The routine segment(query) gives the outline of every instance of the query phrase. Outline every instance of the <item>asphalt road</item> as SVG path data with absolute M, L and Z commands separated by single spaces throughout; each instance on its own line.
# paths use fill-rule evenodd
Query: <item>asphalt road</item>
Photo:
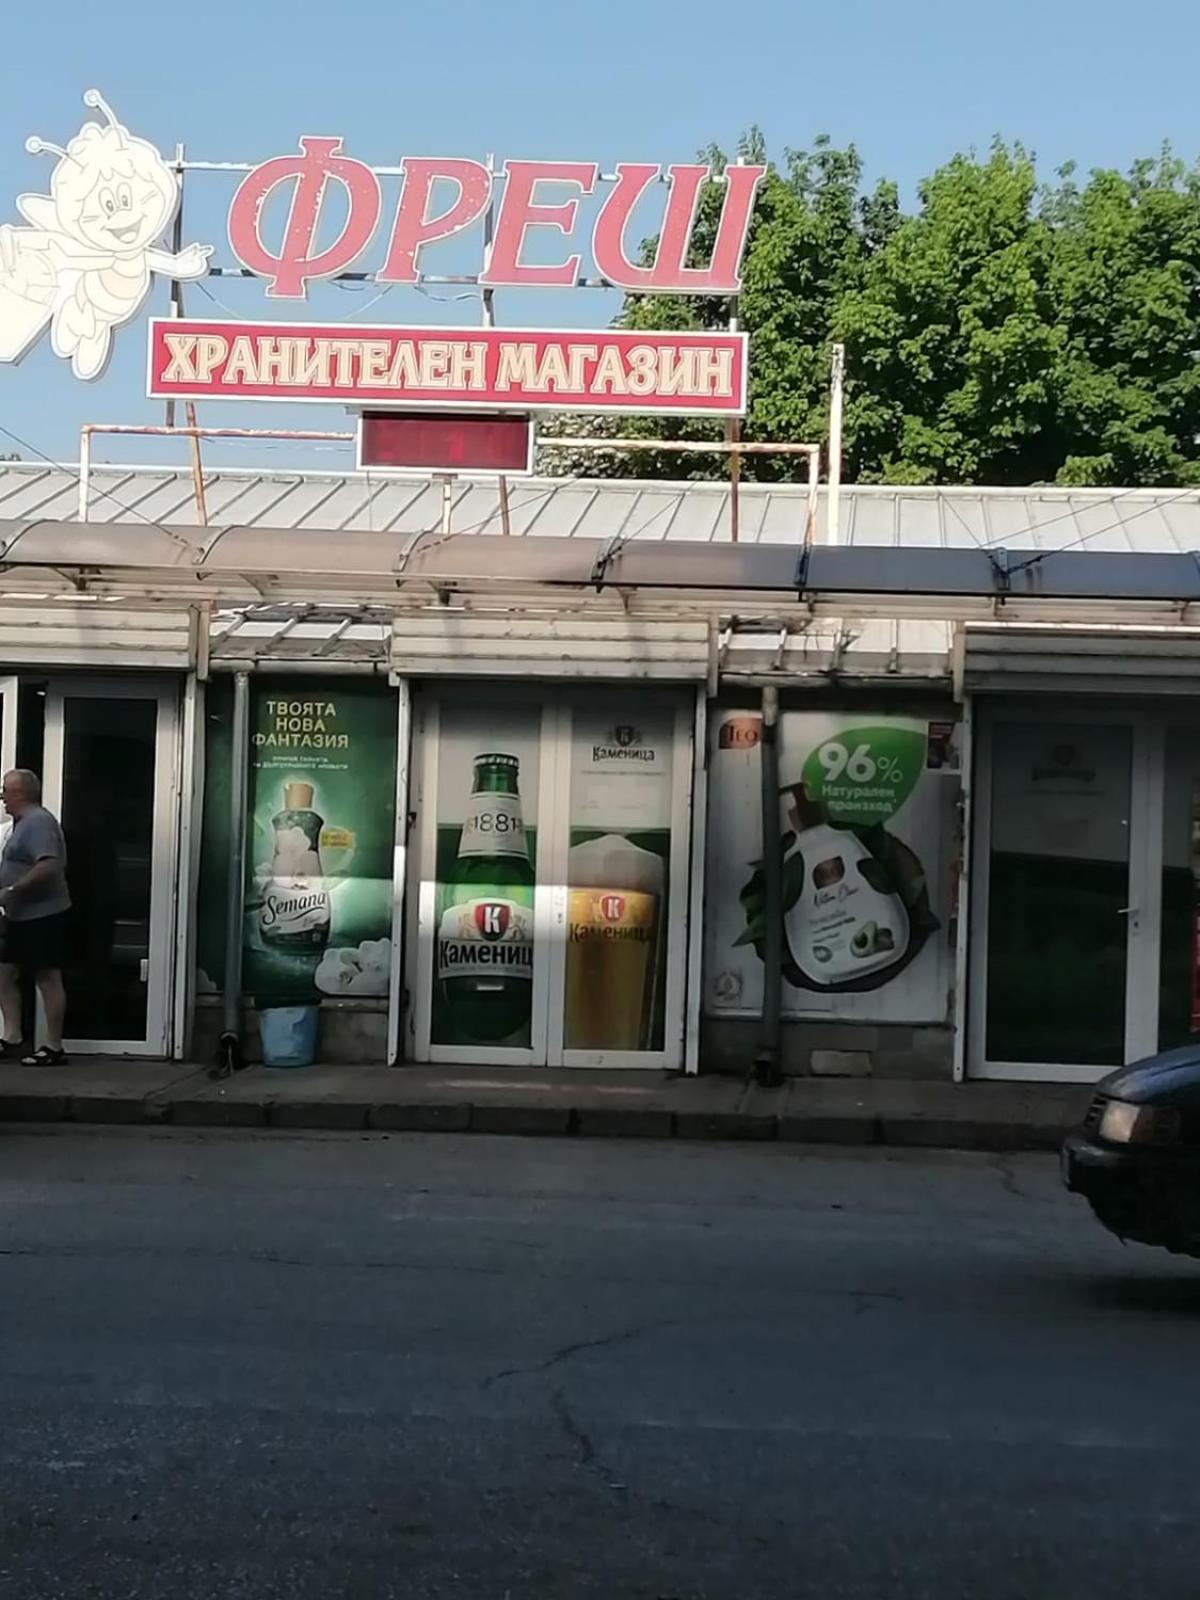
M 738 1600 L 949 1597 L 1200 1597 L 1200 1266 L 1112 1242 L 1059 1187 L 1051 1160 L 482 1138 L 212 1136 L 116 1131 L 0 1134 L 0 1598 L 7 1600 L 418 1600 L 425 1596 L 528 1600 Z

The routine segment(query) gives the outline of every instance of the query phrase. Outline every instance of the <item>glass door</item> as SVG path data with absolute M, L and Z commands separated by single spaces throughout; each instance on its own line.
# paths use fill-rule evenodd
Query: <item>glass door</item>
M 423 698 L 413 720 L 419 744 L 414 762 L 416 829 L 410 900 L 412 1048 L 416 1060 L 465 1064 L 678 1067 L 682 1061 L 692 702 L 668 693 L 471 688 L 442 689 Z
M 692 709 L 674 696 L 624 690 L 605 695 L 569 697 L 560 708 L 556 744 L 559 757 L 551 986 L 549 1059 L 562 1065 L 681 1068 Z
M 46 697 L 44 794 L 47 806 L 61 820 L 68 851 L 68 881 L 73 903 L 65 982 L 68 1000 L 66 1045 L 69 1051 L 158 1056 L 168 1053 L 169 992 L 174 958 L 173 913 L 177 860 L 177 697 L 172 685 L 132 680 L 62 679 L 49 682 Z
M 974 1076 L 1090 1081 L 1153 1048 L 1158 929 L 1157 882 L 1151 870 L 1154 727 L 1144 715 L 1034 708 L 1027 711 L 995 711 L 981 719 L 972 879 L 970 1064 Z
M 553 806 L 553 706 L 534 693 L 449 689 L 423 700 L 414 724 L 418 742 L 415 802 L 418 823 L 416 904 L 415 1028 L 414 1051 L 418 1061 L 543 1065 L 550 933 L 550 863 L 547 831 L 541 824 Z

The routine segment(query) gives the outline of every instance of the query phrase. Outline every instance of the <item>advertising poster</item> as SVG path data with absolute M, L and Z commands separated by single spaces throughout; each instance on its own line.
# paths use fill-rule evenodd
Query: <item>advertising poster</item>
M 561 1009 L 566 1050 L 624 1052 L 662 1049 L 665 1010 L 666 905 L 669 887 L 673 720 L 671 712 L 653 707 L 632 719 L 628 703 L 572 712 L 568 788 L 561 786 L 569 814 L 558 813 L 553 854 L 566 851 L 566 915 L 552 935 L 562 946 L 546 950 L 534 939 L 542 746 L 540 706 L 511 705 L 487 711 L 450 703 L 440 709 L 437 788 L 435 939 L 431 1040 L 435 1046 L 533 1048 L 532 1001 L 535 966 L 551 959 L 562 991 L 551 996 L 551 1007 Z
M 518 705 L 489 711 L 444 703 L 441 709 L 438 754 L 436 850 L 436 935 L 431 1040 L 434 1045 L 529 1048 L 532 1041 L 532 995 L 535 952 L 534 906 L 541 709 Z
M 638 1052 L 663 1048 L 665 1004 L 666 908 L 668 902 L 671 829 L 673 722 L 671 712 L 653 708 L 632 719 L 628 703 L 611 712 L 576 713 L 573 719 L 570 842 L 568 861 L 569 910 L 563 1045 L 569 1050 Z
M 917 1023 L 946 1021 L 953 968 L 951 943 L 953 859 L 959 779 L 954 724 L 890 716 L 786 712 L 780 722 L 780 836 L 783 853 L 783 1011 L 788 1017 Z M 709 845 L 706 886 L 706 1011 L 711 1015 L 759 1014 L 763 992 L 764 907 L 761 831 L 761 724 L 751 713 L 729 712 L 715 718 L 709 792 Z
M 332 998 L 386 998 L 390 979 L 395 795 L 396 710 L 394 696 L 380 684 L 287 678 L 252 685 L 243 966 L 243 991 L 261 1006 L 309 1003 Z M 199 912 L 200 991 L 219 989 L 223 971 L 231 696 L 223 693 L 210 709 L 205 818 L 206 867 Z

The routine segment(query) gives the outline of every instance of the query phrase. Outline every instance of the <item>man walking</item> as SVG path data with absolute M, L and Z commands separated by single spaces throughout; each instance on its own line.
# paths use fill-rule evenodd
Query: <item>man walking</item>
M 25 1065 L 57 1065 L 67 1060 L 62 1046 L 66 999 L 62 976 L 70 898 L 65 877 L 66 849 L 59 821 L 40 804 L 41 784 L 35 773 L 19 768 L 3 775 L 0 798 L 14 822 L 0 857 L 0 911 L 3 915 L 3 943 L 0 952 L 0 1010 L 3 1014 L 3 1044 L 0 1057 L 11 1060 L 20 1057 Z M 47 1041 L 30 1055 L 22 1056 L 21 997 L 20 977 L 32 973 L 43 1004 Z

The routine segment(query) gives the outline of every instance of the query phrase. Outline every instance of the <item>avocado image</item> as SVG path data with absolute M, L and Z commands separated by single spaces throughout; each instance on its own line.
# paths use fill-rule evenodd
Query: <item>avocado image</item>
M 875 949 L 877 929 L 877 924 L 873 921 L 869 921 L 862 926 L 852 939 L 850 945 L 851 952 L 854 956 L 862 958 L 871 955 Z
M 833 954 L 827 946 L 818 944 L 813 946 L 812 952 L 814 959 L 823 964 L 831 960 Z

